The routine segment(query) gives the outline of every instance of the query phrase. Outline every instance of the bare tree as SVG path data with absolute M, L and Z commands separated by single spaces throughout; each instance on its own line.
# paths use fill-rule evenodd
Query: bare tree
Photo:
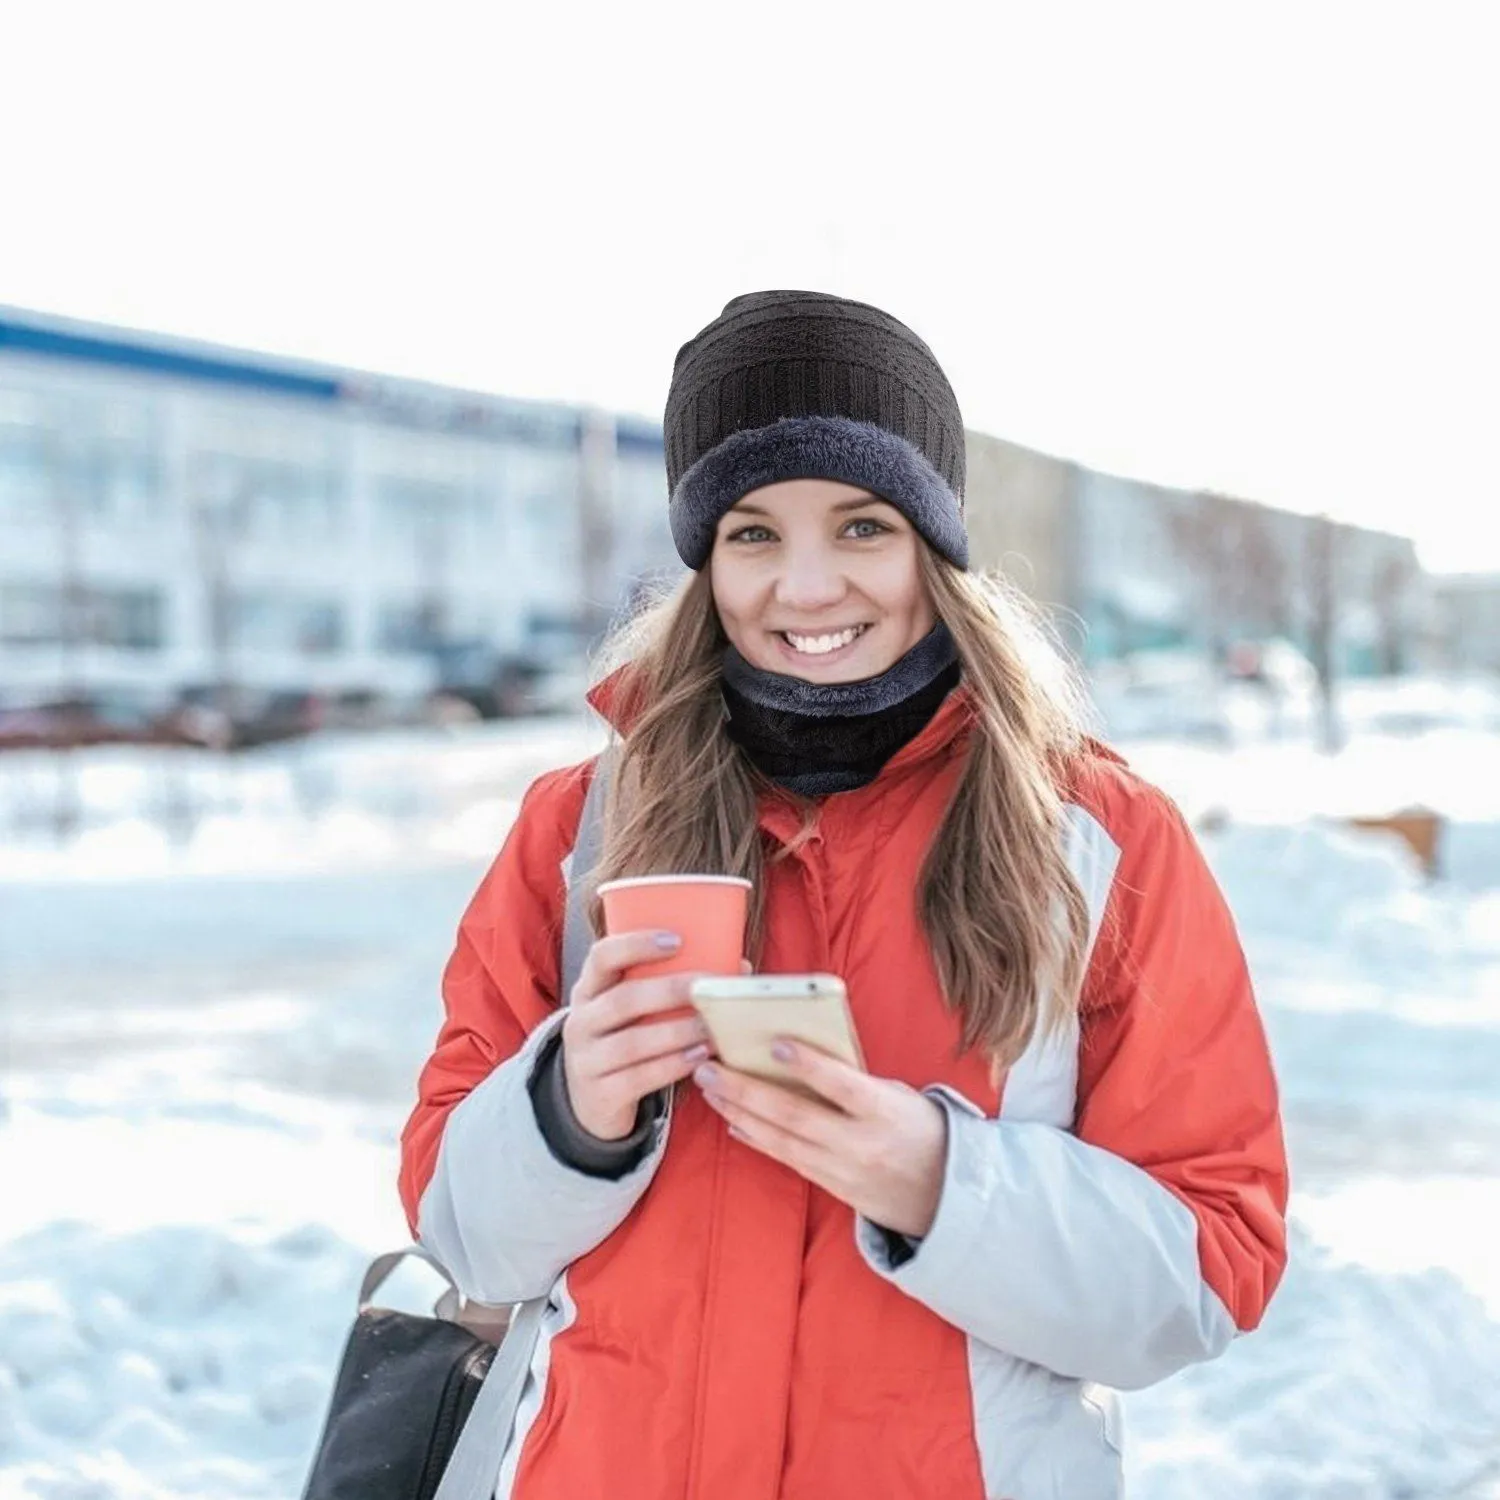
M 1270 512 L 1261 506 L 1237 501 L 1234 505 L 1234 539 L 1235 565 L 1228 581 L 1242 626 L 1262 637 L 1289 634 L 1290 598 L 1290 580 L 1287 559 L 1276 537 Z
M 1375 582 L 1374 610 L 1378 624 L 1380 659 L 1380 670 L 1387 675 L 1397 675 L 1407 668 L 1406 642 L 1408 622 L 1406 612 L 1409 592 L 1419 570 L 1414 556 L 1404 551 L 1389 555 L 1378 567 Z
M 1218 516 L 1218 497 L 1199 492 L 1170 512 L 1170 529 L 1178 562 L 1194 582 L 1204 633 L 1215 660 L 1221 660 L 1228 645 L 1228 625 L 1225 594 L 1221 584 L 1228 570 L 1228 558 L 1223 527 Z
M 1287 560 L 1277 541 L 1268 512 L 1262 507 L 1210 492 L 1199 492 L 1171 514 L 1171 533 L 1180 564 L 1196 582 L 1205 633 L 1215 658 L 1222 659 L 1235 636 L 1263 637 L 1286 632 L 1290 610 L 1290 580 Z

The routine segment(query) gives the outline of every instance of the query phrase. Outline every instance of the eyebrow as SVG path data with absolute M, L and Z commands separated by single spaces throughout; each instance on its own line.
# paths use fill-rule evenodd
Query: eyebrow
M 834 513 L 842 513 L 878 504 L 887 505 L 891 503 L 882 497 L 871 494 L 866 496 L 853 498 L 835 503 L 831 508 Z M 757 506 L 740 502 L 732 507 L 728 514 L 735 514 L 768 517 L 769 512 Z

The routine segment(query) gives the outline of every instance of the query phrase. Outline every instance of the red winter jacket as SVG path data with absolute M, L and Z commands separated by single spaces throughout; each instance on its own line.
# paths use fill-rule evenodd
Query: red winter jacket
M 767 970 L 841 973 L 870 1070 L 932 1092 L 949 1114 L 949 1150 L 938 1216 L 912 1258 L 894 1265 L 884 1235 L 788 1169 L 735 1141 L 694 1089 L 679 1090 L 645 1162 L 619 1182 L 584 1176 L 557 1161 L 539 1135 L 526 1083 L 539 1045 L 560 1022 L 558 960 L 564 877 L 592 765 L 546 774 L 529 790 L 508 840 L 464 914 L 443 985 L 447 1015 L 403 1138 L 401 1192 L 413 1230 L 477 1301 L 550 1300 L 498 1491 L 522 1500 L 916 1500 L 1087 1500 L 1121 1493 L 1117 1389 L 1145 1386 L 1221 1351 L 1258 1322 L 1284 1268 L 1287 1173 L 1274 1078 L 1242 951 L 1222 897 L 1176 807 L 1100 746 L 1079 761 L 1068 796 L 1067 853 L 1091 910 L 1091 950 L 1078 1022 L 1063 1037 L 1034 1042 L 996 1086 L 982 1057 L 957 1054 L 958 1022 L 943 1002 L 914 901 L 921 865 L 962 767 L 970 717 L 961 689 L 867 787 L 824 799 L 814 835 L 767 869 Z M 765 838 L 789 845 L 802 824 L 790 802 L 768 794 L 759 813 Z

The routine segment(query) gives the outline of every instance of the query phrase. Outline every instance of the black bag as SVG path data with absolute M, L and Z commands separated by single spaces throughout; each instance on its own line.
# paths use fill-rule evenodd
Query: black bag
M 451 1275 L 416 1245 L 378 1257 L 367 1271 L 302 1500 L 438 1500 L 471 1500 L 491 1500 L 547 1300 L 544 1296 L 510 1309 L 463 1302 Z M 601 845 L 605 801 L 613 767 L 613 750 L 604 751 L 592 776 L 565 875 L 568 887 L 560 959 L 563 997 L 571 993 L 592 938 L 584 897 Z M 426 1261 L 449 1285 L 430 1318 L 373 1307 L 372 1298 L 391 1272 L 407 1254 Z M 477 1421 L 467 1423 L 478 1404 Z
M 498 1318 L 488 1325 L 460 1321 L 456 1292 L 448 1291 L 429 1318 L 371 1305 L 371 1298 L 405 1252 L 432 1261 L 415 1248 L 380 1257 L 370 1268 L 360 1292 L 359 1309 L 344 1349 L 323 1430 L 302 1500 L 432 1500 L 458 1436 L 493 1361 L 506 1324 Z

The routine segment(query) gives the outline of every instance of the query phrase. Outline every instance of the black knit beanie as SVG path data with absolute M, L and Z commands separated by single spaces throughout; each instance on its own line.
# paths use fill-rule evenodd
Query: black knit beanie
M 701 569 L 711 554 L 717 523 L 745 493 L 764 485 L 798 477 L 840 480 L 869 490 L 898 508 L 932 547 L 961 568 L 969 565 L 962 509 L 965 473 L 964 428 L 953 389 L 927 345 L 895 317 L 867 304 L 807 291 L 764 291 L 733 298 L 718 317 L 678 351 L 665 412 L 665 444 L 672 532 L 679 553 L 689 568 Z

